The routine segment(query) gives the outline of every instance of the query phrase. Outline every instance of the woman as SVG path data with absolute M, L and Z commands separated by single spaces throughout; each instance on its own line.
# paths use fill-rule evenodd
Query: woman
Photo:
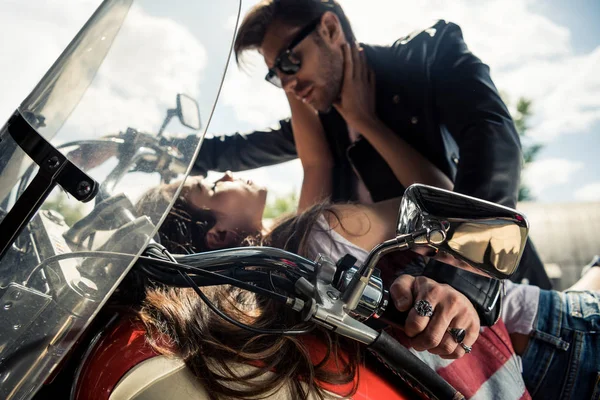
M 193 291 L 186 289 L 159 289 L 148 292 L 145 308 L 140 313 L 150 335 L 151 343 L 159 353 L 176 354 L 183 358 L 211 393 L 228 394 L 234 398 L 244 398 L 273 391 L 281 385 L 290 383 L 289 377 L 301 377 L 305 385 L 293 381 L 289 398 L 303 398 L 304 393 L 323 394 L 325 389 L 344 395 L 352 395 L 371 373 L 360 364 L 356 343 L 338 337 L 324 330 L 317 329 L 307 338 L 267 336 L 263 337 L 239 329 L 223 321 L 206 307 Z M 226 174 L 212 185 L 196 177 L 187 181 L 172 211 L 160 228 L 161 242 L 172 252 L 193 252 L 241 245 L 246 233 L 254 233 L 250 240 L 255 243 L 281 248 L 308 256 L 308 236 L 296 235 L 292 232 L 309 232 L 315 224 L 314 216 L 326 210 L 318 207 L 283 222 L 268 233 L 257 217 L 261 215 L 264 204 L 263 190 L 252 183 L 234 179 L 230 174 Z M 244 294 L 244 301 L 240 302 L 241 291 L 227 287 L 202 289 L 223 310 L 234 317 L 254 326 L 284 326 L 305 325 L 299 319 L 299 314 L 285 314 L 274 304 L 256 299 L 254 295 Z M 274 369 L 282 373 L 266 380 L 262 378 L 259 389 L 251 385 L 232 388 L 227 368 L 246 363 L 260 367 L 249 377 L 236 379 L 241 382 L 252 382 Z M 146 194 L 138 205 L 138 210 L 149 216 L 157 201 L 168 201 L 175 185 L 163 187 Z M 237 217 L 220 219 L 227 209 L 237 210 L 243 207 L 254 210 L 255 214 L 248 213 Z M 463 298 L 460 314 L 468 314 L 468 307 L 473 307 Z M 211 233 L 228 239 L 218 242 L 210 239 Z M 212 210 L 198 209 L 205 204 L 213 206 Z M 473 309 L 470 315 L 474 321 L 478 317 Z M 257 365 L 255 360 L 263 360 L 264 364 Z M 359 382 L 358 376 L 362 376 L 364 380 Z M 245 229 L 235 229 L 239 225 Z M 176 347 L 172 343 L 183 344 Z
M 578 359 L 583 348 L 575 342 L 571 353 L 565 343 L 574 330 L 584 332 L 590 349 L 599 348 L 598 339 L 590 332 L 599 321 L 591 306 L 598 310 L 598 294 L 582 293 L 560 294 L 508 283 L 509 289 L 502 316 L 507 325 L 502 322 L 482 332 L 483 342 L 476 341 L 479 330 L 477 315 L 460 293 L 425 278 L 415 278 L 405 275 L 397 279 L 391 287 L 391 293 L 397 307 L 403 310 L 411 309 L 406 325 L 406 336 L 399 335 L 416 350 L 426 350 L 441 357 L 418 353 L 420 357 L 468 397 L 496 393 L 497 398 L 527 398 L 517 360 L 512 351 L 513 344 L 523 357 L 524 377 L 528 387 L 538 398 L 583 398 L 592 392 L 593 377 L 582 375 L 582 368 L 572 385 L 563 385 L 559 391 L 556 382 L 562 381 L 565 375 L 564 366 L 550 361 L 554 358 L 576 357 L 577 362 L 599 363 L 592 351 L 583 352 L 587 360 Z M 254 234 L 252 242 L 285 249 L 311 258 L 318 252 L 325 253 L 334 259 L 350 252 L 361 261 L 373 246 L 394 235 L 398 199 L 370 205 L 320 205 L 283 221 L 268 234 L 260 219 L 264 205 L 264 190 L 252 183 L 234 179 L 229 173 L 212 185 L 198 179 L 187 181 L 175 209 L 162 226 L 161 237 L 169 239 L 168 246 L 174 252 L 193 252 L 242 244 L 245 234 Z M 308 390 L 318 394 L 328 384 L 350 384 L 350 393 L 356 389 L 355 374 L 359 361 L 348 356 L 356 353 L 347 350 L 341 358 L 340 369 L 334 374 L 323 366 L 339 361 L 334 349 L 348 349 L 347 344 L 337 345 L 335 335 L 321 331 L 316 335 L 321 343 L 326 343 L 325 360 L 315 366 L 306 345 L 296 339 L 280 338 L 271 346 L 273 338 L 260 337 L 229 326 L 208 312 L 202 312 L 204 320 L 180 320 L 166 309 L 185 299 L 186 304 L 201 307 L 199 300 L 189 290 L 150 291 L 142 316 L 158 350 L 174 352 L 195 365 L 210 365 L 207 359 L 217 358 L 225 364 L 234 361 L 256 365 L 257 358 L 266 361 L 255 375 L 239 380 L 251 382 L 253 378 L 272 369 L 283 372 L 265 390 L 282 384 L 289 376 L 301 376 L 309 384 Z M 239 306 L 239 290 L 221 287 L 210 294 L 222 307 L 244 321 L 262 326 L 287 325 L 300 322 L 295 315 L 275 311 L 273 303 L 259 301 L 249 294 L 243 307 Z M 443 360 L 463 356 L 466 351 L 444 332 L 451 326 L 466 328 L 468 334 L 463 343 L 473 347 L 473 353 L 461 364 Z M 182 327 L 199 334 L 186 341 L 202 348 L 179 347 L 164 349 L 155 338 L 166 335 L 172 343 L 180 343 L 182 336 L 178 330 Z M 210 374 L 195 368 L 196 374 L 215 387 L 215 393 L 228 393 L 230 383 L 223 381 L 223 374 Z M 435 306 L 436 312 L 432 318 L 419 316 L 411 306 L 418 298 L 426 298 Z M 594 270 L 582 289 L 588 289 L 600 282 L 600 275 Z M 547 371 L 541 371 L 534 361 L 538 357 L 549 359 Z M 521 300 L 529 301 L 536 298 L 528 307 L 518 307 Z M 236 211 L 236 217 L 224 217 L 227 210 Z M 453 310 L 448 304 L 462 303 L 461 309 Z M 562 327 L 550 337 L 547 329 L 556 329 L 557 324 Z M 495 371 L 496 379 L 491 374 L 494 362 L 501 363 Z M 209 204 L 215 208 L 209 212 L 201 208 Z M 296 394 L 300 396 L 304 387 L 298 385 Z M 212 332 L 208 339 L 202 329 Z M 564 322 L 556 316 L 562 311 Z M 443 334 L 428 335 L 432 330 Z M 293 365 L 287 364 L 288 360 L 297 360 Z M 208 212 L 211 218 L 201 218 Z M 173 232 L 179 233 L 173 241 Z

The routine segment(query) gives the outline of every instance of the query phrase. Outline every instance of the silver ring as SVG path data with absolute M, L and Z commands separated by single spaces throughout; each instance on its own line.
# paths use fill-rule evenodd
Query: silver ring
M 466 331 L 465 329 L 455 328 L 448 328 L 447 331 L 453 338 L 456 342 L 456 343 L 460 344 L 463 342 L 466 335 Z
M 459 343 L 460 347 L 461 346 L 467 355 L 468 354 L 472 351 L 472 346 L 469 346 L 463 343 Z
M 418 315 L 424 317 L 429 317 L 433 316 L 433 307 L 429 301 L 425 300 L 419 300 L 415 303 L 414 308 Z

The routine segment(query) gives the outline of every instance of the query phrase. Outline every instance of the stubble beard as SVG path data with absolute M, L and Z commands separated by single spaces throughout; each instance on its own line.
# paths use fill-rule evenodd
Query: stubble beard
M 343 76 L 342 78 L 343 65 L 342 60 L 331 51 L 327 51 L 322 58 L 322 75 L 326 84 L 323 86 L 321 99 L 315 104 L 313 106 L 316 110 L 322 113 L 329 113 L 333 106 L 333 104 L 339 100 L 341 93 Z

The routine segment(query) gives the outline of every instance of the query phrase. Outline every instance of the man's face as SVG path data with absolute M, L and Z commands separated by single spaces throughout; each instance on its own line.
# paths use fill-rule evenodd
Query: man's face
M 343 75 L 343 58 L 341 47 L 345 39 L 337 18 L 331 13 L 326 13 L 314 31 L 293 49 L 291 58 L 301 63 L 300 69 L 294 75 L 287 75 L 276 69 L 284 90 L 310 105 L 315 109 L 322 112 L 329 111 L 333 104 L 339 97 Z M 285 51 L 303 27 L 291 27 L 279 22 L 274 22 L 267 31 L 260 50 L 268 67 L 273 67 L 277 58 Z M 337 31 L 335 31 L 337 22 Z

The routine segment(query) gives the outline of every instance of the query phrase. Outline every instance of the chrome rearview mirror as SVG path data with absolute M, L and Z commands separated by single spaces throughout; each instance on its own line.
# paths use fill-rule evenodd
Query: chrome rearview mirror
M 440 259 L 445 262 L 451 260 L 450 256 L 459 261 L 455 265 L 464 262 L 489 276 L 501 279 L 507 279 L 516 272 L 528 236 L 528 222 L 524 215 L 515 210 L 476 198 L 428 186 L 416 184 L 411 186 L 406 190 L 401 203 L 397 227 L 397 236 L 413 235 L 418 232 L 422 232 L 421 236 L 416 236 L 410 245 L 411 249 L 419 253 L 429 255 L 440 255 Z
M 397 236 L 378 245 L 372 249 L 358 272 L 354 274 L 344 290 L 342 297 L 347 311 L 355 312 L 381 258 L 391 252 L 411 250 L 422 255 L 426 255 L 460 268 L 477 270 L 488 276 L 500 279 L 510 278 L 516 271 L 525 245 L 528 233 L 528 222 L 524 215 L 515 210 L 472 197 L 425 185 L 415 184 L 406 189 L 401 203 L 397 226 Z

